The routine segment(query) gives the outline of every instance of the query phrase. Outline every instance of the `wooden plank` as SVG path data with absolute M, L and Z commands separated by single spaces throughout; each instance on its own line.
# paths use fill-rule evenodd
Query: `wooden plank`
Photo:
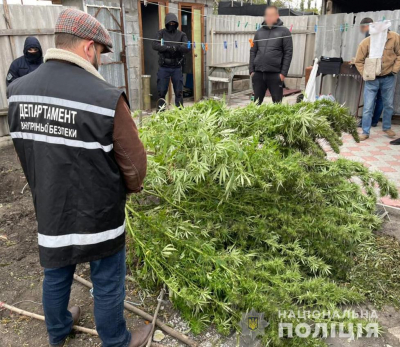
M 6 27 L 10 29 L 12 29 L 11 21 L 10 16 L 9 9 L 8 5 L 7 0 L 3 0 L 4 17 L 6 22 Z M 17 58 L 16 57 L 16 49 L 14 39 L 13 37 L 9 36 L 9 40 L 12 54 L 13 59 Z
M 202 62 L 202 50 L 200 42 L 202 41 L 202 7 L 192 6 L 192 42 L 198 42 L 197 46 L 192 48 L 193 64 L 194 88 L 194 101 L 196 102 L 200 101 L 203 95 L 202 80 L 203 65 Z
M 54 29 L 44 28 L 42 29 L 0 29 L 0 36 L 25 36 L 44 35 L 54 35 Z
M 229 83 L 229 78 L 217 77 L 210 76 L 208 77 L 209 81 L 218 82 Z
M 236 68 L 246 66 L 250 65 L 249 64 L 248 62 L 225 62 L 227 63 L 223 63 L 213 64 L 209 65 L 210 68 L 220 68 L 218 69 L 225 68 Z

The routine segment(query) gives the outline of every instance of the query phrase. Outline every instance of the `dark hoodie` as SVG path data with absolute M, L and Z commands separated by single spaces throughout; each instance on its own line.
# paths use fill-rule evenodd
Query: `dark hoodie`
M 182 59 L 184 55 L 190 51 L 190 50 L 187 46 L 188 39 L 185 33 L 177 29 L 179 25 L 179 23 L 176 15 L 172 13 L 168 13 L 165 18 L 165 28 L 158 31 L 156 38 L 157 41 L 153 41 L 152 46 L 154 50 L 158 51 L 160 57 L 159 62 L 161 66 L 167 66 L 178 67 L 181 65 L 179 63 Z M 170 22 L 175 22 L 177 25 L 169 25 Z M 163 39 L 164 43 L 162 46 L 160 40 Z
M 14 60 L 10 67 L 6 78 L 6 82 L 7 86 L 12 82 L 18 78 L 26 75 L 32 72 L 38 68 L 43 62 L 43 55 L 41 46 L 37 38 L 33 37 L 28 37 L 25 41 L 23 53 L 24 55 Z M 31 48 L 37 48 L 38 50 L 37 54 L 32 54 L 27 51 Z
M 250 61 L 249 68 L 250 74 L 255 71 L 262 72 L 273 72 L 280 73 L 285 76 L 287 76 L 291 63 L 293 51 L 293 44 L 290 30 L 283 26 L 281 19 L 278 19 L 276 25 L 270 28 L 266 26 L 265 22 L 263 23 L 261 28 L 256 32 L 254 39 L 254 45 L 250 50 Z

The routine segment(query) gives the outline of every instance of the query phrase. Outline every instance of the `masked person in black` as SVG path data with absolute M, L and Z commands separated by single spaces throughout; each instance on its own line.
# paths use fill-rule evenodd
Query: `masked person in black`
M 159 99 L 157 105 L 159 110 L 163 108 L 165 104 L 165 97 L 168 91 L 170 79 L 172 80 L 175 96 L 175 105 L 179 106 L 183 105 L 183 77 L 182 68 L 184 64 L 184 55 L 190 51 L 188 47 L 188 39 L 185 33 L 178 30 L 179 23 L 176 15 L 172 13 L 168 13 L 165 18 L 165 28 L 157 32 L 156 41 L 153 41 L 152 48 L 158 52 L 159 56 L 159 68 L 157 76 L 157 87 Z
M 23 53 L 24 55 L 14 60 L 11 65 L 9 69 L 8 73 L 6 77 L 6 84 L 7 86 L 12 82 L 18 78 L 26 75 L 32 72 L 38 68 L 43 62 L 43 58 L 42 49 L 40 43 L 37 38 L 33 37 L 27 37 L 25 41 Z

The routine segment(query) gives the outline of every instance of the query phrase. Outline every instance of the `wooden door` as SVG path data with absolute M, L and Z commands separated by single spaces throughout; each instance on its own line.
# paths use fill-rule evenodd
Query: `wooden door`
M 203 95 L 203 55 L 202 48 L 201 44 L 203 40 L 203 24 L 202 7 L 192 6 L 192 42 L 197 44 L 192 46 L 193 66 L 194 92 L 194 101 L 197 102 L 202 99 Z

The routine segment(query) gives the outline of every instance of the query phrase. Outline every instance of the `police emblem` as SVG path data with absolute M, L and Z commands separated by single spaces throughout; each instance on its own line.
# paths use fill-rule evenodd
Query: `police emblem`
M 258 313 L 253 309 L 249 312 L 242 314 L 242 319 L 240 323 L 242 330 L 242 336 L 250 336 L 251 339 L 255 341 L 256 337 L 264 334 L 264 329 L 270 324 L 264 320 L 264 313 Z
M 258 329 L 258 317 L 248 317 L 247 320 L 248 325 L 247 323 L 249 329 L 253 331 Z
M 7 78 L 7 81 L 10 81 L 13 77 L 14 76 L 10 73 L 9 72 L 6 78 Z

